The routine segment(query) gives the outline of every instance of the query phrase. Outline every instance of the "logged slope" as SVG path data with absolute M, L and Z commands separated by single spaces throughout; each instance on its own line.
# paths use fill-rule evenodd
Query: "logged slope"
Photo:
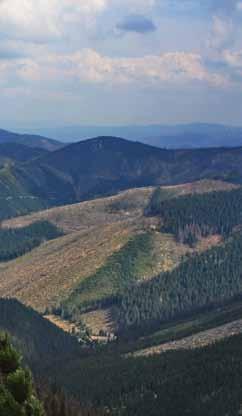
M 109 226 L 93 227 L 90 233 L 83 231 L 77 232 L 43 244 L 32 252 L 14 261 L 0 265 L 0 296 L 8 296 L 17 297 L 25 303 L 32 306 L 43 313 L 45 308 L 51 306 L 58 304 L 60 300 L 68 295 L 76 284 L 89 275 L 94 273 L 105 262 L 107 257 L 120 248 L 134 231 L 129 223 L 117 223 Z
M 156 232 L 160 230 L 158 218 L 144 217 L 144 211 L 155 188 L 140 188 L 122 192 L 115 196 L 85 202 L 73 205 L 54 208 L 23 217 L 16 218 L 3 222 L 2 227 L 7 228 L 25 227 L 37 221 L 49 221 L 64 231 L 67 235 L 43 244 L 28 254 L 16 260 L 0 265 L 0 296 L 13 296 L 42 312 L 47 308 L 58 306 L 60 301 L 68 300 L 68 306 L 73 303 L 68 299 L 80 285 L 84 284 L 88 277 L 92 287 L 94 281 L 98 276 L 98 284 L 94 285 L 94 289 L 89 290 L 87 285 L 86 296 L 87 300 L 99 298 L 101 294 L 99 276 L 104 277 L 103 271 L 107 268 L 108 274 L 112 272 L 112 259 L 118 259 L 122 265 L 127 244 L 133 245 L 132 241 L 142 233 L 151 233 L 151 259 L 147 258 L 145 264 L 140 263 L 139 259 L 142 251 L 135 251 L 137 264 L 142 266 L 134 269 L 137 279 L 149 278 L 161 272 L 173 269 L 180 261 L 182 256 L 192 251 L 189 247 L 177 243 L 173 236 Z M 225 189 L 229 191 L 234 188 L 231 184 L 214 181 L 203 181 L 193 184 L 186 184 L 182 186 L 172 187 L 172 196 L 177 196 L 185 194 Z M 122 275 L 123 270 L 114 277 L 114 285 L 106 285 L 103 289 L 102 299 L 110 295 L 109 287 L 113 296 L 116 285 Z M 219 239 L 208 240 L 194 249 L 200 251 L 219 241 Z M 162 190 L 166 194 L 167 186 Z
M 62 206 L 40 211 L 32 214 L 3 221 L 2 225 L 6 228 L 13 228 L 26 226 L 36 221 L 45 220 L 52 222 L 62 229 L 67 233 L 71 233 L 75 231 L 91 231 L 92 226 L 106 225 L 120 221 L 134 219 L 143 215 L 143 212 L 148 203 L 151 196 L 154 191 L 153 187 L 132 189 L 121 192 L 117 195 L 109 197 L 96 199 L 75 204 Z M 231 189 L 233 185 L 223 182 L 223 189 Z M 218 181 L 212 181 L 212 185 L 215 189 L 219 185 Z M 203 187 L 202 183 L 197 187 Z M 187 186 L 185 184 L 183 188 Z
M 156 188 L 152 187 L 140 188 L 135 188 L 121 192 L 117 195 L 109 197 L 101 198 L 75 204 L 52 208 L 27 215 L 3 221 L 2 225 L 7 228 L 23 227 L 28 225 L 35 221 L 46 220 L 54 223 L 68 233 L 75 231 L 88 230 L 93 226 L 110 223 L 132 218 L 134 219 L 143 215 L 144 211 L 151 216 L 155 216 L 160 214 L 160 205 L 154 213 L 152 205 L 161 203 L 162 201 L 183 196 L 197 194 L 202 194 L 219 191 L 231 191 L 240 187 L 231 183 L 217 180 L 202 180 L 196 182 L 183 184 L 174 186 L 164 186 Z M 158 194 L 158 202 L 156 197 Z
M 235 182 L 242 183 L 242 148 L 230 149 L 179 150 L 175 151 L 160 149 L 139 143 L 130 142 L 122 139 L 101 137 L 70 145 L 54 152 L 50 152 L 37 160 L 22 164 L 16 165 L 10 169 L 9 178 L 14 178 L 15 182 L 14 191 L 20 199 L 21 193 L 16 192 L 21 188 L 24 195 L 30 195 L 39 201 L 42 206 L 53 206 L 73 203 L 110 194 L 114 194 L 123 189 L 134 187 L 165 185 L 171 185 L 193 181 L 205 178 L 211 179 L 215 178 Z M 0 172 L 0 195 L 6 194 L 6 189 L 1 184 L 4 172 Z M 5 198 L 13 198 L 13 191 L 10 187 Z M 30 200 L 26 204 L 29 210 L 34 210 Z M 17 209 L 13 215 L 20 214 Z
M 73 287 L 83 279 L 95 273 L 97 269 L 103 265 L 108 257 L 120 249 L 134 235 L 150 226 L 150 220 L 143 217 L 143 210 L 147 204 L 154 189 L 146 188 L 127 191 L 117 196 L 82 203 L 74 205 L 55 208 L 24 217 L 20 217 L 3 223 L 4 228 L 26 227 L 37 221 L 50 221 L 66 232 L 65 236 L 45 244 L 23 257 L 0 266 L 0 296 L 15 296 L 43 312 L 46 307 L 58 304 L 59 300 L 68 296 Z

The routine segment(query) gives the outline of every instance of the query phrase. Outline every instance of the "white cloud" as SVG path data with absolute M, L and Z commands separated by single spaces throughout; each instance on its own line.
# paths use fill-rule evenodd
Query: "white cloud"
M 1 31 L 7 37 L 12 38 L 23 39 L 33 41 L 46 41 L 50 39 L 56 39 L 61 37 L 70 31 L 73 24 L 78 24 L 80 29 L 85 25 L 87 26 L 93 23 L 96 15 L 104 10 L 110 0 L 21 0 L 21 4 L 18 0 L 1 0 L 0 5 L 0 19 Z
M 189 53 L 167 53 L 159 55 L 150 55 L 139 58 L 114 58 L 102 55 L 91 49 L 86 49 L 70 54 L 37 54 L 31 59 L 25 59 L 19 60 L 16 64 L 16 76 L 26 82 L 49 82 L 53 83 L 63 80 L 63 82 L 87 83 L 116 84 L 131 84 L 150 85 L 155 84 L 160 85 L 169 83 L 172 85 L 177 83 L 184 84 L 189 83 L 194 81 L 207 83 L 216 86 L 224 86 L 226 83 L 226 79 L 218 74 L 209 71 L 205 66 L 200 55 Z M 10 68 L 13 68 L 14 62 L 9 62 Z
M 229 79 L 229 83 L 231 87 L 240 88 L 241 88 L 242 84 L 242 50 L 233 50 L 225 49 L 218 54 L 215 61 L 214 62 L 215 66 L 217 64 L 221 69 L 221 73 L 227 74 L 226 75 L 227 79 Z
M 122 83 L 137 82 L 160 83 L 172 82 L 170 83 L 196 81 L 207 82 L 216 85 L 223 84 L 224 80 L 218 75 L 209 73 L 203 64 L 201 56 L 196 54 L 188 53 L 167 53 L 155 56 L 155 55 L 146 56 L 141 58 L 112 58 L 103 56 L 92 50 L 87 50 L 75 54 L 69 58 L 74 65 L 73 71 L 81 80 L 85 80 L 93 82 L 103 82 Z
M 90 31 L 95 26 L 97 17 L 105 11 L 112 16 L 120 17 L 120 14 L 141 13 L 150 13 L 154 7 L 157 0 L 20 0 L 0 0 L 0 21 L 1 31 L 8 39 L 21 39 L 32 42 L 47 42 L 51 40 L 63 39 L 72 36 L 80 36 L 80 33 L 85 34 L 85 31 Z M 112 18 L 108 23 L 112 26 Z
M 22 40 L 27 43 L 44 43 L 53 48 L 58 41 L 58 47 L 64 49 L 75 49 L 77 44 L 82 47 L 90 47 L 92 41 L 103 38 L 115 38 L 116 33 L 115 28 L 117 23 L 126 16 L 132 14 L 140 14 L 152 18 L 156 18 L 156 5 L 160 0 L 20 0 L 0 0 L 0 38 L 4 36 L 5 39 Z
M 241 69 L 242 71 L 242 51 L 236 51 L 224 50 L 221 57 L 224 63 L 233 68 Z
M 214 86 L 224 86 L 227 82 L 226 77 L 207 68 L 200 53 L 191 52 L 169 52 L 158 55 L 155 51 L 149 55 L 145 53 L 139 57 L 141 51 L 131 50 L 127 47 L 127 57 L 117 57 L 109 56 L 109 51 L 101 52 L 97 51 L 98 47 L 89 44 L 96 41 L 95 37 L 87 39 L 89 34 L 96 30 L 97 20 L 100 16 L 101 27 L 107 20 L 107 25 L 115 25 L 115 18 L 119 19 L 121 14 L 140 13 L 150 17 L 154 11 L 158 0 L 21 0 L 0 0 L 0 22 L 1 32 L 6 38 L 5 43 L 11 46 L 11 58 L 7 59 L 6 51 L 0 49 L 0 79 L 1 84 L 12 82 L 14 88 L 19 88 L 23 84 L 27 86 L 32 83 L 40 83 L 47 88 L 62 82 L 71 84 L 74 92 L 73 85 L 79 85 L 83 83 L 102 84 L 111 84 L 166 85 L 187 84 L 195 82 L 202 82 Z M 233 24 L 229 19 L 214 17 L 213 22 L 213 31 L 210 41 L 211 47 L 218 49 L 223 48 L 231 37 Z M 110 55 L 114 54 L 114 44 L 112 44 Z M 49 40 L 61 42 L 52 44 Z M 68 39 L 72 41 L 62 46 Z M 15 60 L 16 51 L 20 53 Z
M 234 26 L 233 21 L 229 18 L 222 18 L 218 16 L 213 16 L 213 21 L 212 28 L 209 39 L 209 47 L 213 49 L 219 50 L 223 49 L 229 45 L 230 45 L 233 40 L 234 32 Z

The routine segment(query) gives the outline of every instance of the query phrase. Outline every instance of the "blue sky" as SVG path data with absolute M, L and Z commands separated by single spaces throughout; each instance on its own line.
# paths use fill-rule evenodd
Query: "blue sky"
M 68 124 L 140 124 L 159 123 L 170 124 L 202 121 L 242 125 L 242 1 L 238 0 L 23 0 L 0 0 L 0 123 L 2 127 L 31 126 L 58 126 Z

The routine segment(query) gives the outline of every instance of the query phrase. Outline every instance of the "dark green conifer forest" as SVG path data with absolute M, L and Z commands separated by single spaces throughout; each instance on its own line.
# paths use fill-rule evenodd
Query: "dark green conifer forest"
M 39 221 L 25 227 L 12 229 L 0 229 L 0 262 L 8 261 L 23 255 L 28 252 L 37 247 L 42 243 L 46 241 L 54 239 L 63 235 L 62 231 L 58 229 L 55 225 L 47 221 Z
M 157 277 L 148 282 L 133 287 L 132 290 L 127 290 L 120 300 L 120 326 L 139 326 L 145 324 L 149 324 L 153 321 L 159 322 L 169 320 L 200 309 L 222 304 L 242 294 L 242 232 L 237 232 L 223 245 L 212 248 L 201 254 L 195 254 L 184 258 L 181 264 L 171 272 L 162 273 Z
M 153 195 L 146 211 L 147 215 L 159 215 L 161 219 L 161 231 L 174 234 L 179 242 L 192 245 L 202 237 L 215 234 L 220 234 L 227 238 L 234 228 L 242 223 L 242 192 L 241 188 L 229 192 L 225 191 L 221 192 L 213 192 L 205 194 L 197 194 L 178 197 L 180 198 L 164 198 L 164 191 L 158 188 Z
M 18 352 L 13 348 L 7 335 L 0 334 L 0 416 L 43 416 L 45 415 L 43 406 L 37 398 L 35 391 L 31 374 L 29 370 L 25 369 L 21 366 L 21 358 Z

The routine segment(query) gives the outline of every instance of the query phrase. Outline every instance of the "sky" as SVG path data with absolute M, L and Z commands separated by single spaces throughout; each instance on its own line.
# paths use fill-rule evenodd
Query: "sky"
M 159 124 L 173 124 L 197 122 L 209 122 L 236 125 L 242 125 L 242 1 L 236 0 L 0 0 L 0 127 L 16 128 L 18 126 L 35 127 L 74 125 L 82 124 L 86 125 Z

